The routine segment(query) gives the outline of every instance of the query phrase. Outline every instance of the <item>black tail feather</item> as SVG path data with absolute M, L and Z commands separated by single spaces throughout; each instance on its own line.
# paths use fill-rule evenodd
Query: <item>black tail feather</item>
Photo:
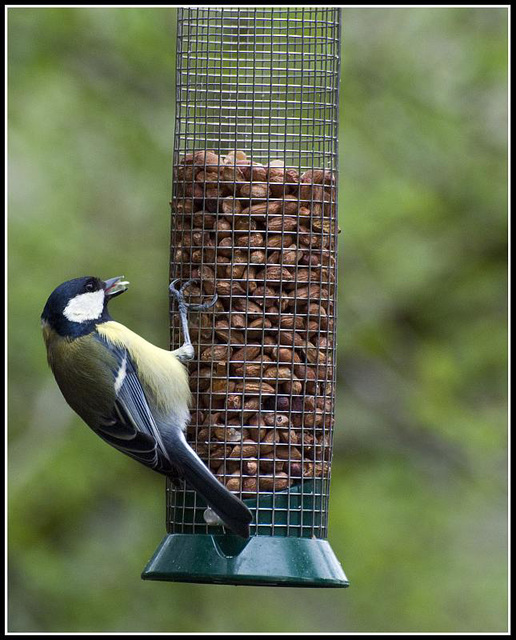
M 168 447 L 172 463 L 177 466 L 182 476 L 205 500 L 209 506 L 221 519 L 228 528 L 236 534 L 245 538 L 249 538 L 249 525 L 252 519 L 252 514 L 245 504 L 218 481 L 198 456 L 188 444 L 182 432 L 178 431 L 172 447 Z

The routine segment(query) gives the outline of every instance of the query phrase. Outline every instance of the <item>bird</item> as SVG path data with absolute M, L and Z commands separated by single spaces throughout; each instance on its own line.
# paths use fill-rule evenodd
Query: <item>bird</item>
M 194 281 L 190 280 L 178 288 L 179 279 L 169 285 L 171 297 L 176 301 L 183 333 L 184 345 L 172 351 L 157 347 L 111 317 L 108 307 L 109 301 L 127 291 L 129 283 L 121 276 L 105 280 L 91 275 L 68 280 L 54 289 L 47 301 L 41 315 L 42 332 L 47 352 L 47 359 L 58 386 L 67 403 L 100 438 L 118 450 L 177 483 L 183 480 L 202 496 L 209 507 L 230 531 L 247 539 L 252 515 L 247 506 L 215 477 L 186 440 L 185 431 L 190 420 L 191 395 L 186 363 L 193 358 L 195 352 L 189 335 L 187 314 L 189 310 L 204 311 L 215 304 L 217 297 L 203 304 L 188 304 L 184 298 L 185 289 Z

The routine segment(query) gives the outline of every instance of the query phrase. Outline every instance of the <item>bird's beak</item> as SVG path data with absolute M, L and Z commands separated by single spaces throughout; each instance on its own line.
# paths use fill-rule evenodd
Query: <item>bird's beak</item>
M 104 281 L 104 289 L 106 297 L 110 299 L 126 291 L 130 282 L 124 280 L 124 276 L 120 276 L 113 278 Z

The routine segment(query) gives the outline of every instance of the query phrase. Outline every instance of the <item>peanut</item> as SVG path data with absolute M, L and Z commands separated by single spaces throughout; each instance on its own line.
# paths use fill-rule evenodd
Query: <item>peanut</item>
M 327 476 L 331 457 L 331 431 L 333 427 L 333 358 L 336 221 L 336 175 L 328 169 L 310 169 L 300 173 L 280 159 L 269 162 L 267 167 L 236 148 L 221 156 L 211 150 L 197 150 L 183 157 L 174 168 L 175 190 L 171 204 L 174 217 L 173 247 L 174 277 L 198 280 L 188 288 L 188 302 L 201 303 L 216 293 L 220 297 L 210 312 L 190 315 L 191 333 L 198 357 L 189 366 L 189 379 L 196 403 L 186 435 L 227 488 L 246 497 L 256 496 L 257 491 L 281 491 L 304 478 Z

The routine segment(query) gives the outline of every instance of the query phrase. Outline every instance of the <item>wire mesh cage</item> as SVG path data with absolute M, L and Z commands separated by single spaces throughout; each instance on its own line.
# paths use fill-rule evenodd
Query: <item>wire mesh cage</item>
M 254 516 L 249 541 L 239 541 L 207 517 L 205 502 L 187 486 L 167 485 L 167 536 L 146 569 L 144 578 L 249 584 L 281 584 L 311 586 L 346 586 L 347 581 L 326 540 L 334 417 L 337 260 L 337 154 L 340 35 L 340 9 L 331 8 L 188 8 L 178 9 L 176 117 L 173 162 L 171 279 L 195 280 L 187 289 L 190 302 L 200 302 L 217 293 L 218 301 L 208 312 L 190 314 L 190 333 L 197 352 L 189 370 L 193 399 L 188 441 L 217 478 L 246 502 Z M 172 305 L 171 310 L 171 348 L 181 345 L 181 325 Z

